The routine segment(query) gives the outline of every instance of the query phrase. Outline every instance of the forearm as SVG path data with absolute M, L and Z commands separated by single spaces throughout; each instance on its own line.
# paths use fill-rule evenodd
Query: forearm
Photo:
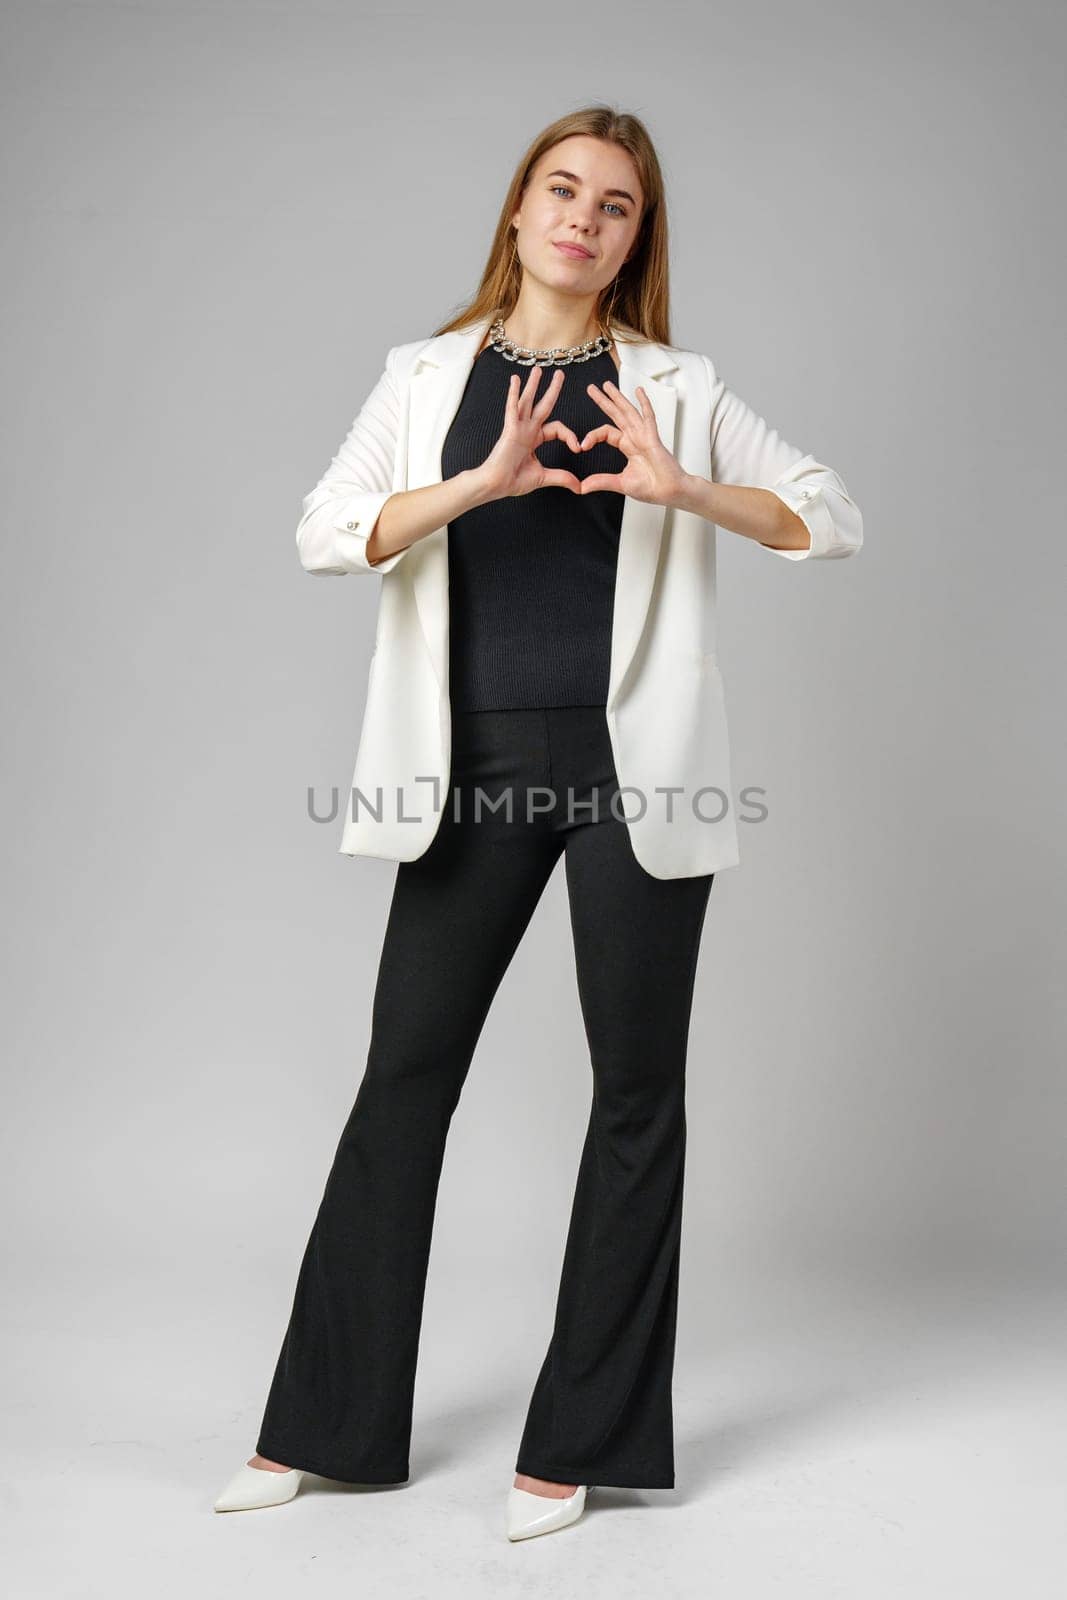
M 367 559 L 374 565 L 443 527 L 465 512 L 494 498 L 492 486 L 480 469 L 469 469 L 441 482 L 412 490 L 395 492 L 384 504 L 366 544 Z
M 769 489 L 713 482 L 697 475 L 685 474 L 679 490 L 670 502 L 676 508 L 693 513 L 710 522 L 775 549 L 798 550 L 808 549 L 810 541 L 809 531 L 803 520 Z

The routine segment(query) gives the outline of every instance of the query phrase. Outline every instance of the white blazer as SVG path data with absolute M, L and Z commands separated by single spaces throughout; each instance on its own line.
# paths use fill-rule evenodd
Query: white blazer
M 412 861 L 428 850 L 444 814 L 450 776 L 448 528 L 443 527 L 372 566 L 364 548 L 383 505 L 392 493 L 440 482 L 442 446 L 489 325 L 484 324 L 396 346 L 328 469 L 304 501 L 296 537 L 302 567 L 314 575 L 368 574 L 381 582 L 375 640 L 351 792 L 341 795 L 345 817 L 340 853 Z M 716 527 L 695 514 L 626 498 L 620 531 L 606 715 L 624 817 L 637 861 L 654 877 L 666 879 L 722 871 L 740 862 L 723 683 L 719 666 L 716 606 Z M 663 442 L 687 472 L 729 484 L 768 487 L 800 516 L 811 534 L 808 550 L 770 552 L 791 560 L 848 557 L 862 544 L 862 516 L 837 473 L 786 441 L 720 381 L 709 357 L 647 341 L 619 346 L 619 389 L 635 403 L 638 383 L 649 397 Z

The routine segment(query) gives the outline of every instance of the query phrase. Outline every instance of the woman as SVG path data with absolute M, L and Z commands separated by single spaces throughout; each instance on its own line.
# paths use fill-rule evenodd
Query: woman
M 342 850 L 399 861 L 377 980 L 367 1069 L 339 1144 L 304 1258 L 256 1449 L 215 1504 L 221 1511 L 287 1502 L 306 1471 L 361 1484 L 407 1481 L 416 1360 L 435 1201 L 448 1128 L 490 1004 L 561 854 L 595 1088 L 564 1258 L 552 1340 L 534 1388 L 508 1499 L 507 1537 L 519 1540 L 575 1522 L 593 1484 L 673 1488 L 672 1383 L 684 1166 L 686 1049 L 700 937 L 715 871 L 737 861 L 732 816 L 718 830 L 684 798 L 673 817 L 621 803 L 633 780 L 706 775 L 710 747 L 725 778 L 725 736 L 714 634 L 714 524 L 792 559 L 848 555 L 861 546 L 861 516 L 837 474 L 785 442 L 716 379 L 709 359 L 668 344 L 666 211 L 659 162 L 639 120 L 596 106 L 561 118 L 537 138 L 516 170 L 478 296 L 432 340 L 397 348 L 327 473 L 305 501 L 297 542 L 309 572 L 381 572 L 383 595 L 352 803 L 366 780 L 388 793 L 445 773 L 444 791 L 429 814 L 348 818 Z

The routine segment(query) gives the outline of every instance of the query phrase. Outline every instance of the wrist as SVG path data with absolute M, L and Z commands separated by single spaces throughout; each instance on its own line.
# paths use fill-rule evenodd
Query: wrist
M 667 503 L 675 509 L 701 513 L 702 498 L 701 489 L 706 492 L 709 486 L 708 480 L 684 471 L 671 493 Z
M 470 507 L 482 506 L 500 497 L 500 490 L 492 474 L 488 472 L 482 467 L 467 469 L 461 474 Z

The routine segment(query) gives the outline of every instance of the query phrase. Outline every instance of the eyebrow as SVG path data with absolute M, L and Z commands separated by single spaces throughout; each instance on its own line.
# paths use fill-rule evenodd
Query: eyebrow
M 633 196 L 623 189 L 608 189 L 604 191 L 604 195 L 624 198 L 636 206 L 637 203 Z M 582 180 L 575 174 L 557 168 L 546 176 L 562 176 L 575 183 L 581 184 Z

